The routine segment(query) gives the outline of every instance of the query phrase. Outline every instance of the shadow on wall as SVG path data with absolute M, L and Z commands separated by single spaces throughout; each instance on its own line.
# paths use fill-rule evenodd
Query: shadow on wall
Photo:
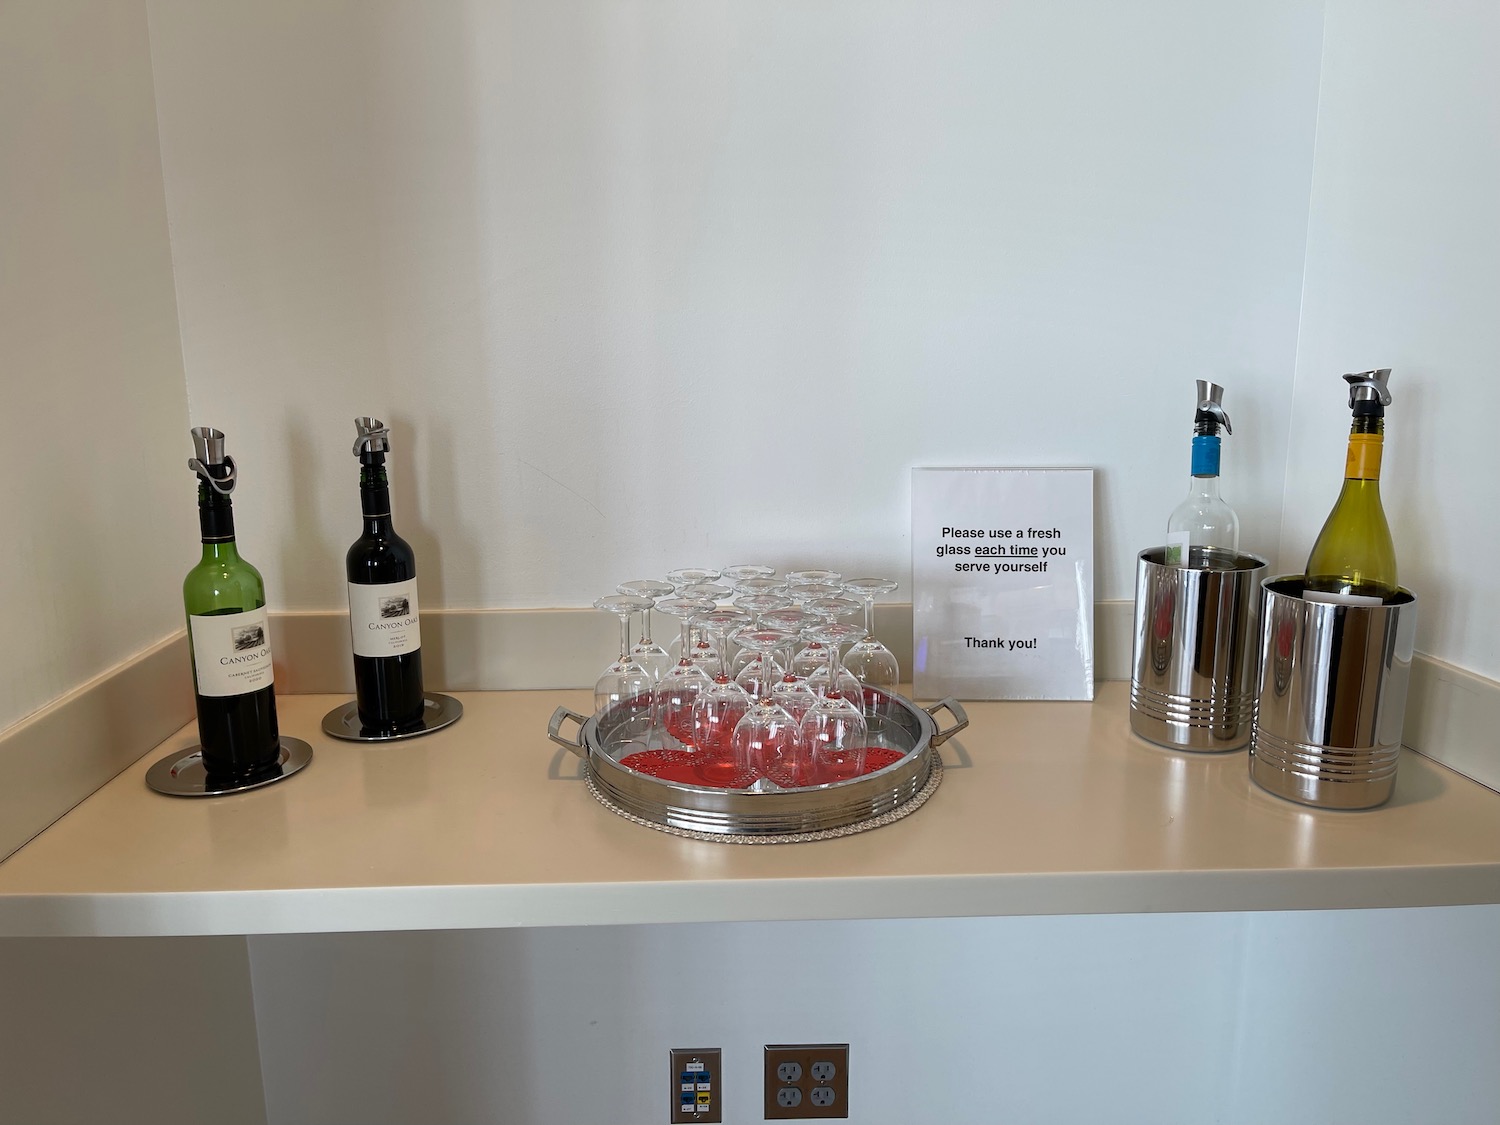
M 343 555 L 334 532 L 348 528 L 348 539 L 351 543 L 358 533 L 358 524 L 337 520 L 331 526 L 317 505 L 317 490 L 305 487 L 305 483 L 319 479 L 320 463 L 318 444 L 302 412 L 288 408 L 285 417 L 285 446 L 289 479 L 292 484 L 286 506 L 290 521 L 290 534 L 281 536 L 280 561 L 283 575 L 338 576 L 339 589 L 343 584 Z M 310 582 L 314 589 L 332 583 L 332 578 L 320 582 L 315 579 L 303 579 L 303 588 Z M 268 596 L 284 604 L 288 593 L 269 591 Z

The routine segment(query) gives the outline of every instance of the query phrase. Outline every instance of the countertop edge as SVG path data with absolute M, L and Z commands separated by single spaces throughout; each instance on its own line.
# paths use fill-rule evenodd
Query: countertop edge
M 0 896 L 0 937 L 203 936 L 690 923 L 1114 914 L 1347 910 L 1500 904 L 1500 864 L 1456 864 L 1400 868 L 1000 874 L 577 884 L 430 886 Z

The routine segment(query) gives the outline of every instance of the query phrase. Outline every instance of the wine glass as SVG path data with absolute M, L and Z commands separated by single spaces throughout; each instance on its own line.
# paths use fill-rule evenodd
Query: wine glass
M 860 681 L 843 667 L 838 650 L 841 644 L 857 641 L 865 636 L 864 630 L 857 626 L 835 622 L 828 622 L 809 629 L 806 636 L 819 644 L 828 657 L 826 665 L 810 674 L 806 679 L 813 690 L 821 696 L 836 696 L 863 706 L 863 689 Z
M 694 661 L 704 667 L 705 672 L 712 678 L 718 666 L 718 654 L 710 642 L 696 626 L 691 631 L 693 646 L 691 651 Z M 732 587 L 712 582 L 702 582 L 683 587 L 679 592 L 679 596 L 716 603 L 731 596 L 733 592 Z
M 787 593 L 798 605 L 803 605 L 815 599 L 823 597 L 840 596 L 845 593 L 843 586 L 839 584 L 827 583 L 806 583 L 795 586 L 788 586 Z
M 837 572 L 818 569 L 816 570 L 802 570 L 789 572 L 786 576 L 788 584 L 792 587 L 813 584 L 826 584 L 837 585 L 841 579 L 841 575 Z
M 786 580 L 769 576 L 753 576 L 747 578 L 743 578 L 735 582 L 734 588 L 738 595 L 778 595 L 785 594 L 789 588 Z
M 845 667 L 868 687 L 892 693 L 899 682 L 899 664 L 892 650 L 873 637 L 873 613 L 874 599 L 878 594 L 893 592 L 900 584 L 894 580 L 878 578 L 856 578 L 844 582 L 846 590 L 864 600 L 866 637 L 852 646 L 842 659 Z
M 733 585 L 750 578 L 769 578 L 775 576 L 775 568 L 767 565 L 753 564 L 745 564 L 723 567 L 719 577 Z
M 689 636 L 693 618 L 715 610 L 713 602 L 675 597 L 658 601 L 656 609 L 678 618 L 681 623 L 683 657 L 658 681 L 655 693 L 655 720 L 658 726 L 684 746 L 692 747 L 693 720 L 692 711 L 699 694 L 712 686 L 712 681 L 700 665 L 691 660 L 692 646 Z
M 735 727 L 751 706 L 754 698 L 729 675 L 727 632 L 749 624 L 749 614 L 742 610 L 728 608 L 711 611 L 698 620 L 698 627 L 713 634 L 719 656 L 718 670 L 709 689 L 699 694 L 693 708 L 693 739 L 699 750 L 699 758 L 695 767 L 707 784 L 731 788 L 738 772 L 730 741 Z
M 753 778 L 765 777 L 784 787 L 795 787 L 802 784 L 809 771 L 798 724 L 786 709 L 776 702 L 771 692 L 772 680 L 763 675 L 759 680 L 756 700 L 733 730 L 731 748 L 736 765 L 742 776 Z M 784 642 L 785 634 L 778 631 L 750 627 L 733 634 L 737 643 L 760 653 L 767 663 L 773 649 Z
M 790 600 L 783 595 L 771 593 L 741 593 L 736 595 L 734 603 L 737 607 L 750 613 L 753 625 L 758 628 L 762 623 L 762 614 L 788 608 L 791 604 Z M 743 649 L 736 657 L 733 672 L 737 677 L 745 673 L 748 668 L 759 666 L 760 654 L 750 649 Z M 753 691 L 753 685 L 742 680 L 742 685 Z
M 782 676 L 773 682 L 772 695 L 798 722 L 816 700 L 815 692 L 805 676 L 797 674 L 792 666 L 792 651 L 799 641 L 801 631 L 818 620 L 806 611 L 790 608 L 773 611 L 763 616 L 763 623 L 770 628 L 786 631 L 780 662 L 784 670 Z
M 621 624 L 619 656 L 598 679 L 595 686 L 595 712 L 601 723 L 611 725 L 622 741 L 637 739 L 644 741 L 650 734 L 654 678 L 651 671 L 635 660 L 630 650 L 629 637 L 629 618 L 651 605 L 651 599 L 629 594 L 617 594 L 595 600 L 594 607 L 617 615 Z
M 670 572 L 665 575 L 666 580 L 672 583 L 675 590 L 680 592 L 684 587 L 703 582 L 712 582 L 720 578 L 720 571 L 712 569 L 700 568 L 682 568 Z
M 640 636 L 630 650 L 637 662 L 652 672 L 654 678 L 658 679 L 674 662 L 667 650 L 653 641 L 651 611 L 649 607 L 642 612 L 642 623 Z M 655 600 L 673 594 L 674 587 L 666 582 L 651 580 L 637 580 L 619 584 L 617 592 L 651 599 L 654 606 Z
M 825 783 L 858 776 L 864 772 L 869 731 L 861 706 L 863 694 L 859 684 L 839 663 L 839 645 L 864 638 L 864 629 L 854 626 L 831 622 L 809 630 L 809 635 L 821 643 L 829 653 L 829 664 L 820 686 L 816 676 L 809 681 L 818 693 L 816 701 L 802 718 L 799 730 L 809 758 L 814 782 Z
M 804 609 L 822 621 L 833 621 L 840 617 L 849 616 L 859 612 L 860 603 L 838 595 L 842 587 L 833 587 L 835 594 L 809 599 L 802 604 Z M 810 678 L 827 668 L 828 654 L 820 642 L 809 638 L 809 644 L 794 657 L 793 669 L 797 674 Z

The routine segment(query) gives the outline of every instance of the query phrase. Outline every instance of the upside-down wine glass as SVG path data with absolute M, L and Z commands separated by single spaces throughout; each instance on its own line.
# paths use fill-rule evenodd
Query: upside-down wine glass
M 693 660 L 704 668 L 705 672 L 711 677 L 716 673 L 718 666 L 718 654 L 704 632 L 695 624 L 691 632 L 693 642 L 692 653 Z M 731 587 L 716 582 L 702 582 L 683 587 L 678 596 L 717 603 L 730 597 L 734 592 Z
M 694 744 L 692 740 L 693 707 L 700 693 L 712 686 L 712 679 L 691 658 L 692 648 L 689 636 L 693 618 L 715 610 L 712 602 L 677 597 L 661 600 L 656 605 L 657 609 L 679 619 L 681 623 L 683 657 L 658 681 L 655 693 L 655 719 L 657 726 L 681 744 L 691 748 Z
M 812 783 L 822 784 L 859 776 L 864 772 L 868 739 L 868 729 L 861 704 L 862 697 L 856 680 L 852 698 L 843 691 L 825 688 L 801 720 L 799 730 L 811 767 Z M 864 630 L 856 626 L 830 623 L 815 627 L 809 631 L 829 652 L 829 665 L 824 682 L 828 685 L 841 685 L 846 678 L 853 679 L 841 668 L 838 652 L 841 644 L 863 638 Z
M 734 729 L 752 705 L 753 697 L 729 675 L 728 643 L 725 634 L 749 623 L 749 614 L 742 610 L 728 608 L 710 611 L 698 620 L 698 627 L 713 633 L 720 659 L 718 671 L 710 688 L 699 694 L 693 708 L 693 737 L 700 753 L 695 769 L 707 784 L 732 788 L 738 779 L 738 768 L 730 742 Z M 746 777 L 745 784 L 754 779 Z
M 669 572 L 665 576 L 666 580 L 672 583 L 674 589 L 680 592 L 684 587 L 699 583 L 716 581 L 721 575 L 721 571 L 705 568 L 682 568 Z
M 781 649 L 781 664 L 784 669 L 783 675 L 773 683 L 772 692 L 774 698 L 799 722 L 817 699 L 814 690 L 805 677 L 796 673 L 792 667 L 793 651 L 799 642 L 802 630 L 816 624 L 818 620 L 814 615 L 800 609 L 788 608 L 763 615 L 763 622 L 767 627 L 786 630 L 786 639 Z
M 804 784 L 809 767 L 802 745 L 798 724 L 786 709 L 776 702 L 771 692 L 772 680 L 764 676 L 759 679 L 757 699 L 736 726 L 731 739 L 731 747 L 737 767 L 746 778 L 766 778 L 786 789 Z M 750 627 L 733 634 L 736 642 L 761 653 L 769 662 L 770 652 L 785 641 L 780 631 Z
M 629 636 L 629 618 L 650 605 L 650 599 L 628 594 L 617 594 L 595 600 L 594 606 L 618 616 L 621 627 L 619 656 L 598 679 L 595 686 L 595 712 L 601 723 L 606 723 L 616 730 L 620 741 L 640 740 L 644 743 L 649 736 L 652 719 L 654 678 L 649 670 L 635 660 L 630 651 Z
M 631 653 L 639 664 L 648 669 L 657 681 L 668 670 L 673 662 L 671 655 L 652 639 L 652 627 L 651 608 L 647 607 L 641 614 L 642 620 L 640 635 L 631 649 Z M 618 593 L 633 595 L 650 599 L 654 606 L 655 600 L 673 594 L 674 587 L 667 582 L 652 580 L 637 580 L 620 584 L 617 588 Z
M 786 579 L 769 576 L 753 576 L 735 581 L 734 588 L 738 595 L 785 594 L 789 588 Z
M 754 627 L 759 628 L 762 623 L 762 614 L 788 608 L 792 605 L 790 599 L 782 595 L 773 593 L 739 593 L 734 600 L 735 606 L 750 613 Z M 757 691 L 753 678 L 759 674 L 761 654 L 748 648 L 743 648 L 736 658 L 731 672 L 746 689 L 753 693 Z M 749 675 L 752 679 L 742 678 Z
M 895 580 L 879 578 L 856 578 L 844 582 L 846 590 L 863 600 L 866 637 L 853 645 L 843 657 L 844 666 L 867 687 L 892 694 L 900 681 L 898 660 L 890 649 L 873 636 L 873 610 L 875 597 L 879 594 L 893 592 L 900 584 Z M 871 694 L 866 700 L 869 709 L 875 708 L 875 697 Z
M 769 565 L 755 564 L 741 564 L 722 568 L 720 578 L 734 586 L 748 578 L 769 578 L 775 576 L 775 568 Z
M 805 583 L 794 587 L 789 587 L 789 594 L 797 605 L 804 608 L 811 602 L 822 598 L 841 596 L 844 592 L 842 586 L 825 583 Z M 792 671 L 804 679 L 817 669 L 826 666 L 827 655 L 819 644 L 809 643 L 793 658 Z M 807 611 L 811 619 L 804 625 L 804 629 L 825 619 Z
M 824 584 L 837 585 L 841 579 L 841 574 L 830 570 L 810 569 L 789 572 L 786 576 L 787 583 L 792 587 L 814 584 Z
M 826 664 L 808 675 L 807 683 L 819 695 L 832 694 L 848 700 L 863 708 L 863 688 L 859 680 L 843 666 L 837 651 L 838 645 L 862 639 L 865 634 L 863 628 L 840 623 L 830 618 L 826 623 L 809 629 L 806 635 L 817 642 L 826 656 Z
M 860 603 L 840 595 L 842 587 L 833 587 L 835 594 L 808 599 L 803 602 L 803 608 L 821 621 L 828 622 L 856 614 L 860 611 Z M 793 662 L 793 672 L 810 679 L 826 673 L 828 662 L 828 655 L 823 645 L 809 637 L 809 644 L 797 654 Z

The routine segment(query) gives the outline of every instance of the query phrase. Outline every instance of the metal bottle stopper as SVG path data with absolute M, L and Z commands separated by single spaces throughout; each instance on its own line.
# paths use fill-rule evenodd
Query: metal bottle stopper
M 355 417 L 356 438 L 353 448 L 354 456 L 361 456 L 365 454 L 385 454 L 390 452 L 389 435 L 389 428 L 381 420 L 368 416 Z
M 210 427 L 193 427 L 190 431 L 196 455 L 188 460 L 188 467 L 218 493 L 228 495 L 233 491 L 236 481 L 236 468 L 233 458 L 225 453 L 225 433 Z
M 1349 405 L 1351 409 L 1360 401 L 1377 401 L 1383 406 L 1389 406 L 1393 400 L 1388 387 L 1391 369 L 1372 369 L 1364 372 L 1345 374 L 1341 377 L 1350 385 Z
M 1223 427 L 1225 432 L 1232 435 L 1232 428 L 1229 417 L 1222 404 L 1224 387 L 1209 380 L 1197 379 L 1198 402 L 1195 419 L 1200 424 L 1209 423 Z

